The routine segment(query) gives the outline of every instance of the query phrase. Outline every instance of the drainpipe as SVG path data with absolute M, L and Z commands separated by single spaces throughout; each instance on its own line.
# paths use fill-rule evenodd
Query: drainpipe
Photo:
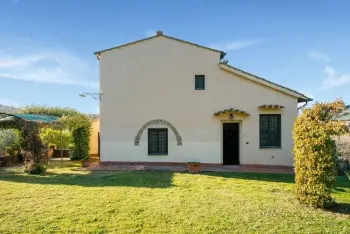
M 302 108 L 306 106 L 308 104 L 308 100 L 306 100 L 305 104 L 304 104 L 296 109 L 298 110 L 298 111 Z

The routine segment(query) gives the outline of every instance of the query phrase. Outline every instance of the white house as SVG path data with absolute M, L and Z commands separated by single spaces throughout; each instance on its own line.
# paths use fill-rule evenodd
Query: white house
M 292 166 L 293 160 L 292 151 L 292 127 L 297 114 L 298 103 L 312 100 L 300 93 L 221 62 L 226 53 L 169 36 L 158 31 L 156 35 L 148 38 L 96 52 L 99 63 L 100 89 L 102 94 L 100 104 L 100 160 L 102 164 L 115 163 L 155 163 L 159 164 L 184 163 L 194 161 L 206 164 L 225 165 L 265 165 L 277 167 Z

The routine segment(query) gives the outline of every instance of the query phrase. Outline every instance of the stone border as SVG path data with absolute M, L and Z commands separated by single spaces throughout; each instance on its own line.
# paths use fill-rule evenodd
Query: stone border
M 141 136 L 145 129 L 151 125 L 164 125 L 171 129 L 175 135 L 177 143 L 178 146 L 182 145 L 182 138 L 175 127 L 169 122 L 165 120 L 159 119 L 154 119 L 156 120 L 152 120 L 144 124 L 138 132 L 136 136 L 135 135 L 134 144 L 135 146 L 139 146 Z

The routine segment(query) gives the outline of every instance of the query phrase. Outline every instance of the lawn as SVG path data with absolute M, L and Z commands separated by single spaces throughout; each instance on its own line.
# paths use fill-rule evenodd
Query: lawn
M 303 207 L 294 200 L 292 192 L 293 186 L 293 177 L 288 175 L 241 173 L 215 173 L 193 174 L 155 171 L 117 172 L 93 172 L 77 170 L 76 165 L 62 168 L 51 168 L 45 175 L 35 176 L 22 173 L 20 169 L 0 170 L 0 233 L 189 233 L 282 233 L 350 233 L 350 215 L 339 211 L 328 211 Z M 350 182 L 344 177 L 339 177 L 337 181 L 338 188 L 333 195 L 345 207 L 349 207 L 350 201 Z

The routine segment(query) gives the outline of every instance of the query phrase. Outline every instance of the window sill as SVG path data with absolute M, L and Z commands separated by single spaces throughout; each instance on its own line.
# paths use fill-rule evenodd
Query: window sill
M 280 146 L 261 146 L 258 148 L 263 149 L 282 149 L 282 147 Z

